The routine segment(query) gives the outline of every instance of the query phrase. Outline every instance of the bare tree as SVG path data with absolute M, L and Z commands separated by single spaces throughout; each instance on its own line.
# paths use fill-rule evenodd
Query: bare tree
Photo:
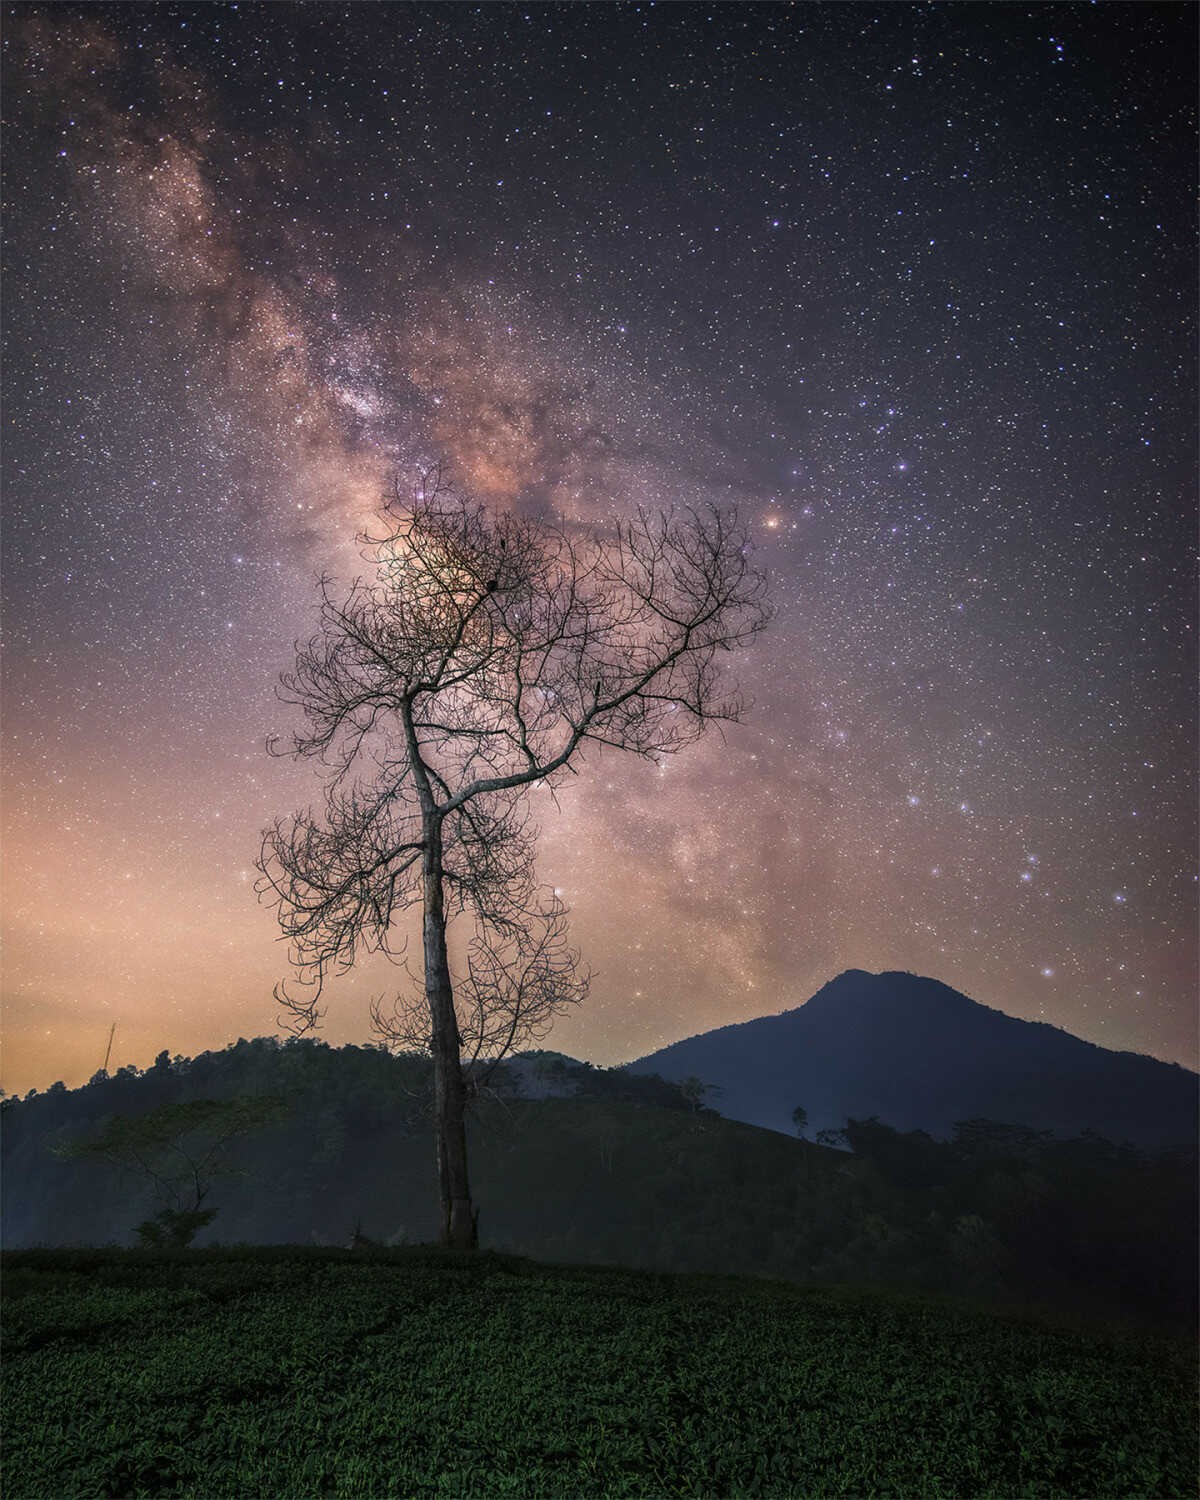
M 556 523 L 491 512 L 443 488 L 435 472 L 408 498 L 387 503 L 383 535 L 362 538 L 375 577 L 356 580 L 343 598 L 322 578 L 319 631 L 297 649 L 295 669 L 281 678 L 281 698 L 302 709 L 306 723 L 284 753 L 318 759 L 330 768 L 323 816 L 304 811 L 267 829 L 260 857 L 260 893 L 274 902 L 301 988 L 275 991 L 298 1033 L 316 1025 L 325 976 L 348 969 L 361 951 L 387 951 L 395 915 L 419 902 L 423 917 L 423 996 L 388 1019 L 377 1004 L 372 1013 L 383 1036 L 431 1053 L 443 1243 L 467 1249 L 477 1241 L 467 1171 L 464 1110 L 477 1064 L 544 1033 L 555 1013 L 582 999 L 588 984 L 565 937 L 564 908 L 535 887 L 526 798 L 532 784 L 556 788 L 589 746 L 620 749 L 656 760 L 696 740 L 709 722 L 738 720 L 744 701 L 723 685 L 718 655 L 751 642 L 768 619 L 764 579 L 750 563 L 748 539 L 737 518 L 714 509 L 638 515 L 598 537 L 579 535 Z M 458 911 L 475 923 L 465 971 L 455 982 L 448 955 L 447 920 Z
M 507 921 L 497 922 L 494 909 L 476 911 L 475 930 L 466 953 L 465 968 L 453 976 L 461 1064 L 468 1097 L 481 1092 L 502 1060 L 520 1047 L 543 1038 L 564 1006 L 584 999 L 591 979 L 566 940 L 566 907 L 553 896 L 542 906 L 526 902 L 512 910 Z M 430 1014 L 423 988 L 419 986 L 409 995 L 397 996 L 388 1014 L 379 1000 L 371 1002 L 372 1030 L 390 1046 L 406 1052 L 430 1052 Z

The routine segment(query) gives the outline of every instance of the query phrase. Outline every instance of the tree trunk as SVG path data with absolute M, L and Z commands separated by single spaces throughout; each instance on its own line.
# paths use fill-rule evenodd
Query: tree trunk
M 423 871 L 424 920 L 423 929 L 425 987 L 431 1022 L 431 1046 L 434 1075 L 434 1119 L 441 1212 L 441 1241 L 444 1246 L 467 1251 L 477 1247 L 477 1215 L 473 1213 L 469 1189 L 464 1112 L 465 1095 L 460 1056 L 460 1044 L 447 951 L 440 824 L 429 818 L 426 825 Z

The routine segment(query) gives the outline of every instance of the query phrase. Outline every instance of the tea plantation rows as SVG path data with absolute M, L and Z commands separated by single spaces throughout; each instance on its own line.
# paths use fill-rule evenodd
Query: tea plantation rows
M 280 1247 L 272 1250 L 14 1252 L 4 1257 L 6 1315 L 4 1492 L 11 1499 L 174 1495 L 198 1497 L 589 1496 L 1177 1496 L 1195 1485 L 1193 1360 L 1186 1345 L 1138 1334 L 1059 1328 L 921 1296 L 546 1265 L 490 1254 L 463 1259 L 425 1248 L 352 1254 Z

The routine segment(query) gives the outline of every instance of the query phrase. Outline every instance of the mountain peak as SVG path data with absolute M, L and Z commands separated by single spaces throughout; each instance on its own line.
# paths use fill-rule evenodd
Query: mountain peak
M 843 971 L 825 984 L 813 998 L 828 992 L 853 990 L 867 992 L 877 991 L 895 999 L 900 992 L 952 995 L 972 1005 L 979 1004 L 942 981 L 908 971 L 892 970 L 873 972 L 857 968 L 850 968 Z
M 1147 1057 L 1102 1048 L 1042 1022 L 1024 1021 L 982 1004 L 941 981 L 903 971 L 870 972 L 852 967 L 834 977 L 800 1007 L 690 1037 L 627 1065 L 634 1072 L 655 1072 L 676 1083 L 691 1075 L 719 1088 L 713 1105 L 726 1116 L 790 1134 L 795 1106 L 804 1106 L 812 1129 L 840 1128 L 847 1118 L 877 1117 L 901 1130 L 923 1129 L 938 1137 L 950 1136 L 957 1121 L 979 1117 L 1072 1135 L 1091 1129 L 1111 1139 L 1146 1145 L 1180 1145 L 1195 1138 L 1197 1075 Z

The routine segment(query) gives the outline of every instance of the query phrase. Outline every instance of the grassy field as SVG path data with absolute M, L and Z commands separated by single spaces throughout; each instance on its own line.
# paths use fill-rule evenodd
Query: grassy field
M 819 1496 L 1176 1497 L 1195 1493 L 1195 1362 L 1189 1345 L 1129 1333 L 1071 1330 L 917 1296 L 628 1271 L 554 1267 L 488 1253 L 470 1260 L 427 1249 L 351 1253 L 282 1248 L 268 1250 L 15 1252 L 5 1255 L 4 1494 L 11 1499 L 179 1495 L 196 1497 L 419 1496 Z

